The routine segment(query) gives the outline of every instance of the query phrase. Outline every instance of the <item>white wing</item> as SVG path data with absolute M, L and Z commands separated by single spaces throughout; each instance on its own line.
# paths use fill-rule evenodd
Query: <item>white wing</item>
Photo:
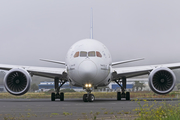
M 65 69 L 66 68 L 58 68 L 42 67 L 27 66 L 13 65 L 0 64 L 0 69 L 5 70 L 9 70 L 13 68 L 22 68 L 26 70 L 31 74 L 29 75 L 35 75 L 44 77 L 53 78 L 57 77 L 61 79 L 64 77 L 62 76 L 66 74 Z
M 127 67 L 117 68 L 113 68 L 113 72 L 112 73 L 113 79 L 122 79 L 120 78 L 124 77 L 128 78 L 142 75 L 148 74 L 154 69 L 160 67 L 166 67 L 170 69 L 176 69 L 180 68 L 180 63 L 173 63 L 171 64 L 165 64 L 157 65 L 141 66 Z

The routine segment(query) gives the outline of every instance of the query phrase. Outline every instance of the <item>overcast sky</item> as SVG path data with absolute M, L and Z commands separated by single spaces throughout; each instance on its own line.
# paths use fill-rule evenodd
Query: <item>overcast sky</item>
M 39 61 L 39 58 L 44 58 L 65 61 L 66 54 L 71 45 L 79 40 L 90 37 L 90 15 L 91 7 L 93 8 L 94 16 L 94 38 L 105 44 L 111 53 L 114 62 L 116 61 L 142 57 L 146 60 L 124 65 L 126 66 L 133 65 L 144 65 L 176 62 L 180 62 L 180 0 L 99 0 L 23 0 L 0 0 L 0 64 L 12 64 L 57 67 L 64 67 L 58 65 Z

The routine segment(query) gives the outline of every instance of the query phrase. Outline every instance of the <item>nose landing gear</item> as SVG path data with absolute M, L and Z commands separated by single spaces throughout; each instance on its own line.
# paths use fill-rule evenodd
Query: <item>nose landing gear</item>
M 86 102 L 93 102 L 95 100 L 95 96 L 92 94 L 91 93 L 92 90 L 89 88 L 86 89 L 87 93 L 88 94 L 84 94 L 83 97 L 83 101 Z

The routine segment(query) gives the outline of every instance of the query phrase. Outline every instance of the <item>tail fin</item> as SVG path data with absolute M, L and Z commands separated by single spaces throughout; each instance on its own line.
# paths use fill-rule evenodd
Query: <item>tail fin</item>
M 91 7 L 91 20 L 90 33 L 90 39 L 93 39 L 93 9 Z

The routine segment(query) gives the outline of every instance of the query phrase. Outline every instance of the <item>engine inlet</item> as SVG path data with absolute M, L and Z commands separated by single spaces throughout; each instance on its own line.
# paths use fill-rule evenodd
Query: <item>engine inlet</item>
M 154 76 L 153 77 L 153 84 L 156 89 L 161 91 L 165 91 L 171 88 L 171 87 L 173 83 L 173 76 L 167 71 L 164 70 L 156 72 Z
M 27 84 L 27 80 L 26 76 L 22 73 L 18 71 L 19 72 L 15 71 L 17 72 L 12 72 L 7 78 L 7 85 L 10 90 L 15 92 L 19 92 L 24 90 Z

